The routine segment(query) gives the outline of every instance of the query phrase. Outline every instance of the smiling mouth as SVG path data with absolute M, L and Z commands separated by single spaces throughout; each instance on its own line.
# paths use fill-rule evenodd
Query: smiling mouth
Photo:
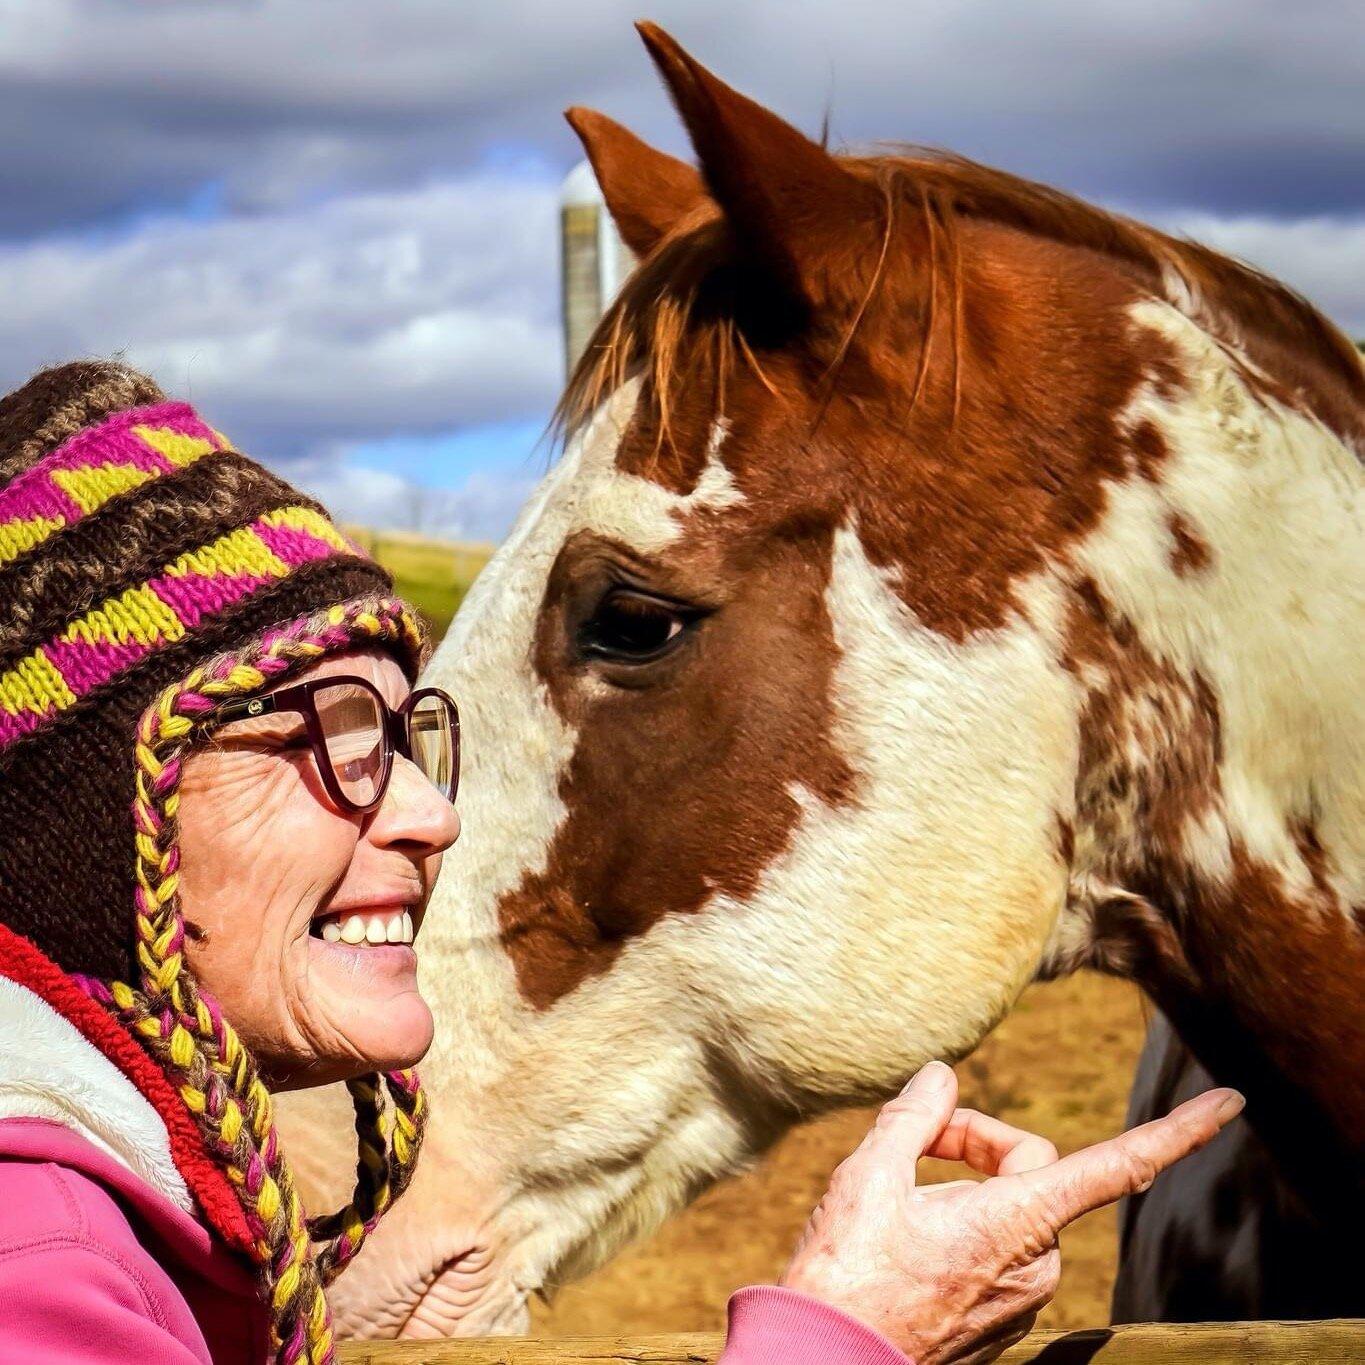
M 316 918 L 310 926 L 309 935 L 329 943 L 359 948 L 387 945 L 412 945 L 415 937 L 414 921 L 409 909 L 401 908 L 378 912 L 345 911 Z

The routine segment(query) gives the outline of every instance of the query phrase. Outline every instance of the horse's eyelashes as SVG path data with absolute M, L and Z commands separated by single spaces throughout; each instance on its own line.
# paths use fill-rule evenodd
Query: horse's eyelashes
M 587 655 L 618 662 L 648 662 L 660 657 L 680 640 L 696 614 L 667 601 L 637 592 L 619 590 L 607 594 L 579 629 L 579 645 Z

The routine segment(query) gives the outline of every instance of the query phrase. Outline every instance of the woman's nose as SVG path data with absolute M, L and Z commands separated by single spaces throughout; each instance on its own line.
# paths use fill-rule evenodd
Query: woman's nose
M 430 781 L 412 761 L 396 753 L 388 789 L 370 824 L 369 837 L 373 842 L 384 845 L 403 844 L 420 848 L 425 853 L 441 852 L 453 844 L 460 834 L 460 819 L 455 807 Z

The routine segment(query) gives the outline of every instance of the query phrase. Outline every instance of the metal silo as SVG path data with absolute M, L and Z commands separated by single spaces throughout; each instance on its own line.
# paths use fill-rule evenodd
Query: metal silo
M 566 369 L 571 371 L 600 317 L 634 263 L 634 258 L 619 238 L 588 161 L 583 160 L 568 175 L 561 186 L 561 280 L 563 329 Z

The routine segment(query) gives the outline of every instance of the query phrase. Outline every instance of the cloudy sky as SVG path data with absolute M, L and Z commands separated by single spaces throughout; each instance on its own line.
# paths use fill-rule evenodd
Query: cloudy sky
M 911 140 L 951 147 L 1197 236 L 1286 277 L 1357 335 L 1365 335 L 1365 26 L 1357 0 L 781 0 L 547 0 L 0 0 L 0 384 L 9 389 L 37 367 L 80 354 L 122 352 L 196 403 L 240 445 L 311 487 L 348 517 L 497 539 L 548 457 L 539 437 L 561 379 L 556 262 L 557 187 L 579 153 L 559 111 L 573 102 L 602 108 L 675 153 L 686 148 L 630 22 L 647 12 L 729 80 L 814 132 L 828 109 L 835 141 Z

